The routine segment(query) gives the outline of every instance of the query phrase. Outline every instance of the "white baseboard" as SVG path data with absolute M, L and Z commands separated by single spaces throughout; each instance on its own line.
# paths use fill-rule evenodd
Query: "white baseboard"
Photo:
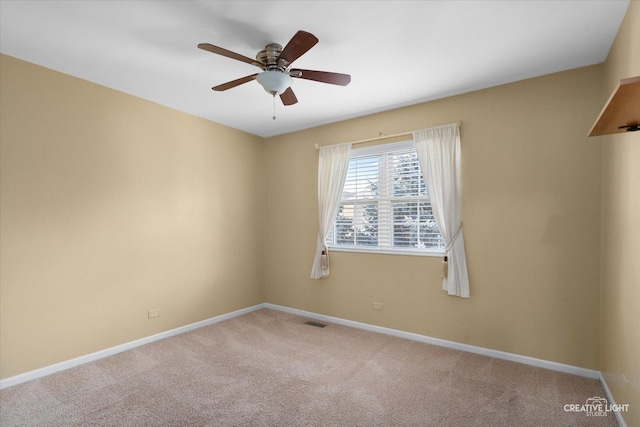
M 604 377 L 602 373 L 600 373 L 599 380 L 609 402 L 612 406 L 616 405 L 615 399 L 613 397 Z M 615 411 L 614 413 L 619 427 L 627 427 L 627 425 L 619 411 Z
M 413 333 L 352 321 L 277 305 L 265 302 L 264 307 L 289 313 L 307 317 L 314 319 L 370 331 L 449 348 L 496 358 L 566 373 L 603 381 L 602 377 L 599 371 L 544 360 L 466 344 L 431 337 Z
M 245 308 L 181 327 L 163 332 L 147 337 L 112 347 L 52 365 L 0 380 L 0 390 L 15 385 L 39 378 L 97 360 L 150 343 L 167 338 L 213 324 L 264 308 L 264 304 L 259 304 L 254 306 Z
M 39 378 L 64 370 L 97 360 L 156 341 L 187 332 L 261 309 L 267 308 L 328 322 L 384 334 L 487 356 L 552 370 L 599 380 L 602 384 L 609 400 L 613 404 L 613 399 L 601 373 L 597 371 L 520 355 L 470 345 L 397 330 L 324 315 L 269 303 L 263 303 L 181 327 L 79 357 L 52 365 L 0 380 L 0 390 L 5 388 Z M 616 413 L 620 426 L 625 425 L 618 413 Z
M 338 324 L 416 341 L 487 356 L 565 373 L 599 380 L 610 404 L 615 405 L 616 403 L 609 389 L 603 374 L 599 371 L 574 366 L 495 350 L 431 337 L 413 333 L 377 326 L 325 315 L 268 303 L 263 303 L 264 307 L 289 313 L 325 322 Z M 619 427 L 627 427 L 621 412 L 614 412 Z

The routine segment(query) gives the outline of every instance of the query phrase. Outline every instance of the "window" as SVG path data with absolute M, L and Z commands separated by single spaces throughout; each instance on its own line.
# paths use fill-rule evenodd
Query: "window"
M 444 243 L 434 219 L 428 194 L 420 169 L 416 151 L 413 141 L 386 144 L 352 150 L 347 175 L 336 218 L 326 243 L 331 249 L 360 252 L 399 253 L 430 255 L 442 255 L 445 247 Z

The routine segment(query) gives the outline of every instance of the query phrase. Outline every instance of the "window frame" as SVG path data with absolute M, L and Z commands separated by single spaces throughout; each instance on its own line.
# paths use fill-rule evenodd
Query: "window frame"
M 344 252 L 373 254 L 396 255 L 422 256 L 431 257 L 441 257 L 445 255 L 445 248 L 443 243 L 442 247 L 434 248 L 425 248 L 381 247 L 370 247 L 363 245 L 337 245 L 332 242 L 327 242 L 327 246 L 331 252 Z M 405 140 L 403 141 L 386 143 L 373 145 L 365 147 L 352 148 L 350 156 L 350 161 L 355 158 L 380 155 L 405 150 L 415 151 L 415 144 L 413 140 Z M 393 239 L 393 215 L 387 225 L 390 227 L 390 238 Z M 349 203 L 350 199 L 343 199 L 341 194 L 339 206 Z M 423 195 L 413 198 L 418 203 L 426 201 Z M 368 200 L 374 200 L 377 205 L 380 199 L 363 199 L 358 203 L 366 204 Z M 331 226 L 335 229 L 336 223 L 335 217 Z M 393 198 L 387 197 L 382 199 L 388 202 Z M 413 199 L 409 196 L 405 200 L 410 201 Z M 431 203 L 431 198 L 426 199 Z M 393 209 L 391 206 L 391 213 Z

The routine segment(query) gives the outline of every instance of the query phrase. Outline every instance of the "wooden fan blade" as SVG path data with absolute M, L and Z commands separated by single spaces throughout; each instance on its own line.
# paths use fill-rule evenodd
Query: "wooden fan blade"
M 244 77 L 225 83 L 219 85 L 212 88 L 215 91 L 224 91 L 235 87 L 248 82 L 254 80 L 258 74 L 248 76 Z
M 291 88 L 290 86 L 286 91 L 281 94 L 280 97 L 282 101 L 285 106 L 292 105 L 298 102 L 298 101 L 294 93 Z
M 351 80 L 351 76 L 347 74 L 310 70 L 296 69 L 290 70 L 292 77 L 293 77 L 316 81 L 326 83 L 337 85 L 345 86 L 349 84 Z M 302 75 L 295 75 L 299 73 Z
M 287 62 L 287 66 L 305 53 L 319 41 L 313 34 L 303 31 L 298 31 L 281 52 L 278 58 L 278 61 L 283 60 Z
M 228 50 L 208 43 L 202 43 L 198 44 L 198 48 L 214 53 L 230 58 L 251 64 L 263 68 L 263 64 L 253 59 L 247 57 Z

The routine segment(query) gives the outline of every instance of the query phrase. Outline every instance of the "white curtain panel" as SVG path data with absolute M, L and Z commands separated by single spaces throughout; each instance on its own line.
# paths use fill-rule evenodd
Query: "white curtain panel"
M 413 138 L 416 145 L 418 157 L 432 205 L 435 220 L 442 234 L 446 247 L 446 252 L 448 259 L 448 268 L 447 273 L 443 280 L 443 288 L 448 294 L 465 298 L 469 298 L 469 283 L 464 245 L 461 216 L 460 143 L 460 127 L 458 123 L 414 131 Z
M 348 169 L 351 149 L 351 143 L 329 145 L 320 148 L 319 153 L 318 176 L 318 210 L 319 228 L 316 252 L 311 274 L 311 279 L 319 279 L 330 275 L 329 256 L 326 240 L 336 216 Z

